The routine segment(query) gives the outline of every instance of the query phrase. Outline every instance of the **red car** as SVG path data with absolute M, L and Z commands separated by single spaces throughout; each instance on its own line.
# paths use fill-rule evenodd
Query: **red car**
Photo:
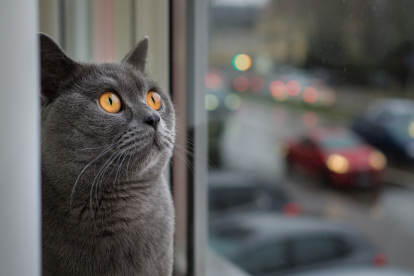
M 382 174 L 387 162 L 385 156 L 378 150 L 366 144 L 352 132 L 344 128 L 319 128 L 311 131 L 301 139 L 293 139 L 287 142 L 286 162 L 289 170 L 299 169 L 313 175 L 318 176 L 326 183 L 339 187 L 350 188 L 352 187 L 363 188 L 379 186 L 382 180 Z

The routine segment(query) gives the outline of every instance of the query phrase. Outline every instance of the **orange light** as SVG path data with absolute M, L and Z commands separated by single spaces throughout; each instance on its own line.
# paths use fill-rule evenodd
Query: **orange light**
M 278 80 L 271 82 L 270 88 L 271 94 L 275 97 L 279 97 L 283 95 L 285 93 L 286 89 L 285 85 L 282 81 Z
M 369 155 L 369 159 L 368 160 L 371 167 L 377 170 L 381 170 L 384 169 L 387 163 L 386 157 L 380 152 L 378 151 L 374 151 Z
M 326 162 L 327 167 L 332 171 L 339 174 L 342 174 L 347 172 L 349 168 L 349 163 L 347 159 L 343 156 L 338 154 L 334 154 L 329 156 Z
M 317 125 L 318 121 L 318 117 L 316 113 L 312 111 L 307 111 L 303 116 L 303 124 L 308 127 L 313 127 Z
M 240 71 L 244 71 L 248 70 L 251 66 L 251 57 L 245 54 L 238 54 L 240 55 L 236 55 L 233 59 L 233 65 L 235 69 Z
M 305 89 L 303 93 L 303 97 L 304 101 L 310 104 L 316 102 L 318 98 L 318 92 L 316 88 L 312 87 L 309 87 Z
M 236 78 L 233 83 L 233 87 L 234 87 L 236 91 L 241 92 L 242 92 L 246 91 L 249 87 L 250 84 L 248 79 L 247 78 L 243 76 L 240 76 Z
M 260 77 L 252 77 L 250 81 L 250 89 L 255 92 L 260 92 L 264 87 L 264 80 Z
M 294 96 L 298 95 L 301 91 L 302 88 L 299 82 L 295 80 L 291 80 L 286 84 L 286 88 L 287 92 L 290 96 Z

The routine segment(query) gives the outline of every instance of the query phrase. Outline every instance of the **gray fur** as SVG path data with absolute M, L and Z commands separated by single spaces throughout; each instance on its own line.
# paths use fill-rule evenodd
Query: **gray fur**
M 173 107 L 169 95 L 162 90 L 157 83 L 146 75 L 144 71 L 149 38 L 144 38 L 121 63 L 83 64 L 70 60 L 48 36 L 41 34 L 42 104 L 42 223 L 43 275 L 70 276 L 140 275 L 161 276 L 172 275 L 174 212 L 169 186 L 162 174 L 171 157 L 175 134 L 175 120 Z M 122 109 L 119 113 L 111 114 L 102 109 L 99 104 L 100 95 L 108 91 L 115 91 L 122 100 Z M 163 98 L 163 107 L 157 112 L 146 104 L 147 91 L 156 91 Z M 156 130 L 145 122 L 151 114 L 159 114 L 161 120 Z

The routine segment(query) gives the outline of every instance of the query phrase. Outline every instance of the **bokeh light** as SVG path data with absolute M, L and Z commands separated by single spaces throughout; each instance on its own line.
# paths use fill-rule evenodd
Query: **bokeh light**
M 381 152 L 377 151 L 373 151 L 369 156 L 369 158 L 368 160 L 371 167 L 377 170 L 381 170 L 384 169 L 387 163 L 387 159 L 386 158 Z
M 290 80 L 286 85 L 286 89 L 287 93 L 291 96 L 296 96 L 300 93 L 302 88 L 299 82 L 295 80 Z
M 263 90 L 264 86 L 264 81 L 261 77 L 255 76 L 256 77 L 252 77 L 250 81 L 250 89 L 255 92 L 259 92 Z
M 241 104 L 241 97 L 238 95 L 233 93 L 228 95 L 227 95 L 225 99 L 225 104 L 227 108 L 231 110 L 235 110 L 239 108 Z
M 239 76 L 234 80 L 233 85 L 234 89 L 239 92 L 243 92 L 247 90 L 249 87 L 250 83 L 248 79 L 247 78 L 243 76 Z
M 318 98 L 318 92 L 316 88 L 312 87 L 309 87 L 305 89 L 303 93 L 303 98 L 305 102 L 311 104 L 316 102 Z
M 211 111 L 216 110 L 219 104 L 219 101 L 217 97 L 216 96 L 211 94 L 207 94 L 205 97 L 205 106 L 206 110 Z
M 408 132 L 413 139 L 414 137 L 414 122 L 412 122 L 409 124 L 408 131 Z
M 338 154 L 334 154 L 329 156 L 326 162 L 327 166 L 330 170 L 339 174 L 342 174 L 347 172 L 349 167 L 349 163 L 347 159 L 343 156 Z
M 285 92 L 286 91 L 286 87 L 284 83 L 282 81 L 278 80 L 274 81 L 270 84 L 270 89 L 271 93 L 274 97 L 278 97 L 282 96 Z
M 205 75 L 205 86 L 210 89 L 213 90 L 215 90 L 219 88 L 221 83 L 221 79 L 219 75 L 214 72 L 210 72 Z
M 235 69 L 240 71 L 244 71 L 248 70 L 251 66 L 251 57 L 245 54 L 238 54 L 240 55 L 236 55 L 233 59 L 233 65 Z
M 309 112 L 304 113 L 303 118 L 303 124 L 307 127 L 313 127 L 317 125 L 318 121 L 318 116 L 315 112 L 311 111 L 307 111 Z

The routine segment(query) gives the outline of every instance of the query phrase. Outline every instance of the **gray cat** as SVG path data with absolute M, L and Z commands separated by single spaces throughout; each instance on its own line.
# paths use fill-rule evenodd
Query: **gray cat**
M 46 35 L 40 34 L 41 52 L 42 142 L 42 221 L 43 275 L 103 276 L 172 275 L 174 214 L 171 194 L 163 172 L 171 157 L 175 136 L 175 119 L 173 107 L 168 95 L 144 72 L 148 47 L 148 38 L 144 38 L 120 63 L 85 64 L 73 61 Z

